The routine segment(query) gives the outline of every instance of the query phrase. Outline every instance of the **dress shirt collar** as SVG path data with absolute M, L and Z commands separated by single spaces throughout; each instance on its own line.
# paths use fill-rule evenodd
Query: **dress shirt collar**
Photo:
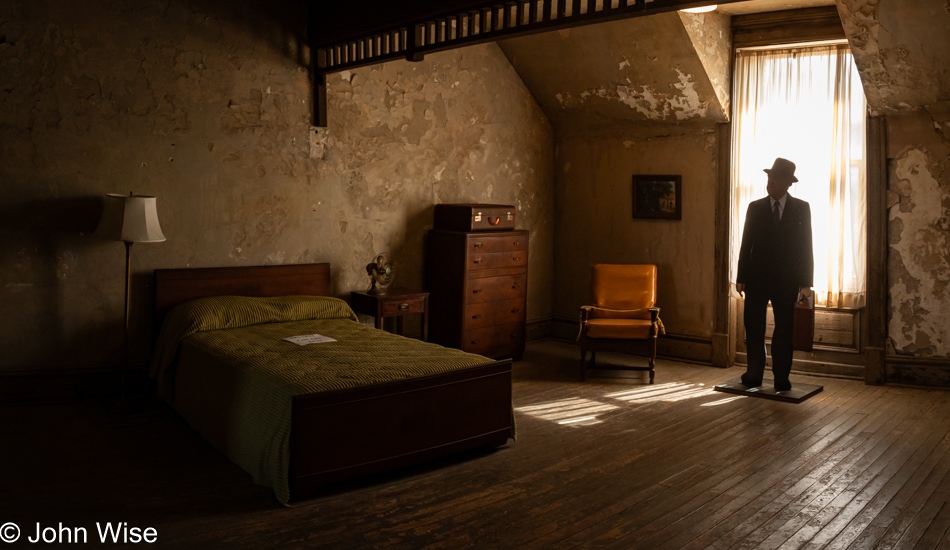
M 773 209 L 776 202 L 778 202 L 780 206 L 780 212 L 784 214 L 785 205 L 788 197 L 788 193 L 785 193 L 781 198 L 776 200 L 770 196 L 770 208 Z

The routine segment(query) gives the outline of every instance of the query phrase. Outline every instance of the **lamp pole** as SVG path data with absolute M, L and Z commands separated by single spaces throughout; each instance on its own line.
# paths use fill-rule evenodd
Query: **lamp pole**
M 131 350 L 130 339 L 130 309 L 131 287 L 130 283 L 131 275 L 131 249 L 133 242 L 125 241 L 126 253 L 125 303 L 124 345 L 125 349 L 121 380 L 121 394 L 120 401 L 126 402 L 127 380 L 127 375 L 129 367 Z
M 107 193 L 104 210 L 95 234 L 111 239 L 123 241 L 126 248 L 124 331 L 124 355 L 122 368 L 119 409 L 128 409 L 128 373 L 131 361 L 131 247 L 134 242 L 162 242 L 166 240 L 158 221 L 155 196 L 129 194 L 129 196 Z

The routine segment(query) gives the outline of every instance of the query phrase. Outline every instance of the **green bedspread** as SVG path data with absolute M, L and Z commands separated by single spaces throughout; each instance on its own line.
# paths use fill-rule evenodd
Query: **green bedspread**
M 319 297 L 251 298 L 220 297 L 196 300 L 174 308 L 166 318 L 153 359 L 151 374 L 158 381 L 159 392 L 208 440 L 253 476 L 257 483 L 273 488 L 279 502 L 286 504 L 289 498 L 288 479 L 292 396 L 364 386 L 451 371 L 492 362 L 487 358 L 383 332 L 359 323 L 346 302 L 335 298 Z M 337 341 L 299 346 L 282 338 L 317 333 Z

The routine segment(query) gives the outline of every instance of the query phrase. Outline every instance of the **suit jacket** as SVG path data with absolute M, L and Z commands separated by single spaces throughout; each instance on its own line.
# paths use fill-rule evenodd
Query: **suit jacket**
M 736 283 L 745 283 L 748 289 L 773 288 L 811 287 L 813 283 L 814 264 L 810 207 L 808 203 L 788 195 L 781 221 L 776 227 L 772 214 L 771 202 L 768 196 L 750 203 L 747 212 L 740 248 Z

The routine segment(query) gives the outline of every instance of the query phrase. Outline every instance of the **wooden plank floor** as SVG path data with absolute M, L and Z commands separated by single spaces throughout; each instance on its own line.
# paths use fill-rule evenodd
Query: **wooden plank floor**
M 247 475 L 211 448 L 165 405 L 153 401 L 145 411 L 128 416 L 109 416 L 99 402 L 0 405 L 1 475 L 0 524 L 12 521 L 31 534 L 36 524 L 86 527 L 95 538 L 95 522 L 124 521 L 133 526 L 157 528 L 159 548 L 264 547 L 311 548 L 719 548 L 950 548 L 950 395 L 946 391 L 867 386 L 857 381 L 792 375 L 792 381 L 824 385 L 824 391 L 799 405 L 713 392 L 711 387 L 742 373 L 659 360 L 655 386 L 645 385 L 645 373 L 590 376 L 585 384 L 577 381 L 578 349 L 567 342 L 530 343 L 523 362 L 516 363 L 514 393 L 519 440 L 499 450 L 477 452 L 331 487 L 321 497 L 280 507 L 268 489 L 254 485 Z M 616 355 L 598 359 L 634 363 L 641 359 Z

